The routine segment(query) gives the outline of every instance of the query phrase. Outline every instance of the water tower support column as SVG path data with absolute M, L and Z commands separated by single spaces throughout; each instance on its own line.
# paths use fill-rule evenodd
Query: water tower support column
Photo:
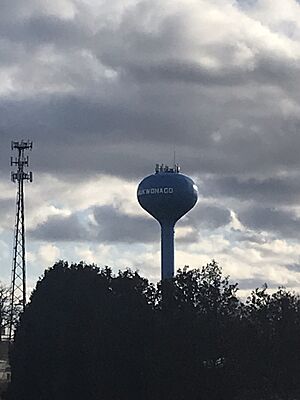
M 161 226 L 161 267 L 162 265 L 161 272 L 161 279 L 163 280 L 168 279 L 172 279 L 174 276 L 174 223 L 162 223 Z

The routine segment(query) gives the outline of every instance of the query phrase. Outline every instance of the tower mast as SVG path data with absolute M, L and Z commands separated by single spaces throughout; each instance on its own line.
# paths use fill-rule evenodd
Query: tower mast
M 16 309 L 21 312 L 24 311 L 26 303 L 26 270 L 25 247 L 25 240 L 24 199 L 24 181 L 28 181 L 32 182 L 33 178 L 33 173 L 24 171 L 24 167 L 28 167 L 29 161 L 28 156 L 25 156 L 25 150 L 31 150 L 33 145 L 32 141 L 25 141 L 23 140 L 19 142 L 17 141 L 11 141 L 11 150 L 17 150 L 17 157 L 11 157 L 11 166 L 17 166 L 17 171 L 11 173 L 11 180 L 18 183 L 16 202 L 16 210 L 14 234 L 13 256 L 11 280 L 10 314 L 9 321 L 9 340 L 12 340 L 15 323 L 15 313 Z

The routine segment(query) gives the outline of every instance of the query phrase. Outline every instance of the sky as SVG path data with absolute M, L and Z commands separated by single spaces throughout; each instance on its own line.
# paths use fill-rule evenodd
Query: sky
M 34 182 L 26 184 L 26 235 L 28 288 L 32 289 L 44 270 L 61 258 L 75 263 L 81 260 L 101 266 L 110 265 L 115 271 L 130 267 L 156 283 L 160 275 L 160 226 L 136 202 L 136 188 L 142 178 L 152 173 L 156 163 L 172 164 L 174 152 L 183 173 L 192 177 L 199 187 L 198 205 L 176 225 L 176 267 L 199 267 L 215 259 L 239 286 L 241 296 L 267 282 L 271 290 L 281 286 L 300 292 L 300 42 L 300 4 L 294 0 L 78 0 L 1 0 L 0 20 L 0 281 L 10 283 L 16 187 L 10 180 L 10 140 L 31 139 L 35 144 L 30 156 L 30 168 L 34 173 Z

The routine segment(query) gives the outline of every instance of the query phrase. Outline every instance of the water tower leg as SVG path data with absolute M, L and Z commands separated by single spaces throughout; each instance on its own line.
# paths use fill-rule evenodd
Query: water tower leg
M 172 279 L 174 276 L 174 224 L 166 223 L 161 224 L 161 279 L 163 280 L 168 279 Z

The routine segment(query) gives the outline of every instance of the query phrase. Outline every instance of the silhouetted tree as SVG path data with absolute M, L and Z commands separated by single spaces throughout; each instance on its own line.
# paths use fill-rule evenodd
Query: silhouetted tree
M 88 266 L 82 263 L 71 265 L 61 262 L 49 269 L 38 283 L 19 325 L 16 335 L 14 347 L 11 355 L 12 381 L 9 395 L 11 399 L 51 400 L 68 399 L 129 399 L 140 398 L 144 378 L 141 373 L 144 363 L 149 325 L 148 300 L 145 292 L 149 290 L 147 281 L 139 277 L 137 273 L 127 271 L 114 278 L 109 268 L 100 270 L 95 266 Z
M 300 302 L 299 297 L 283 288 L 279 288 L 276 292 L 271 295 L 267 292 L 267 284 L 260 289 L 256 289 L 249 297 L 246 304 L 244 321 L 245 327 L 243 334 L 245 338 L 244 347 L 244 357 L 240 359 L 240 363 L 247 376 L 244 387 L 250 392 L 255 387 L 256 391 L 267 398 L 273 398 L 274 395 L 281 399 L 286 399 L 295 398 L 295 393 L 299 393 L 299 389 L 300 375 L 297 366 L 300 360 Z
M 156 338 L 160 338 L 156 342 L 158 356 L 156 373 L 157 377 L 157 391 L 154 398 L 187 399 L 219 399 L 232 397 L 234 388 L 227 384 L 230 377 L 228 371 L 231 360 L 231 349 L 229 344 L 232 327 L 240 313 L 240 303 L 236 296 L 237 286 L 229 283 L 229 277 L 223 277 L 220 266 L 214 261 L 199 270 L 190 270 L 186 268 L 178 273 L 172 282 L 163 283 L 167 288 L 159 284 L 157 305 L 163 311 L 158 314 L 158 320 Z M 163 297 L 167 292 L 168 298 Z M 218 385 L 214 384 L 217 379 Z M 163 304 L 166 299 L 167 304 Z
M 160 283 L 155 287 L 137 273 L 127 270 L 114 275 L 109 267 L 101 269 L 95 266 L 82 263 L 69 265 L 61 261 L 45 272 L 43 278 L 38 282 L 19 324 L 11 357 L 12 381 L 9 392 L 9 400 L 59 400 L 63 399 L 116 400 L 243 400 L 300 399 L 300 379 L 298 367 L 300 359 L 300 336 L 299 297 L 282 288 L 270 295 L 266 286 L 252 292 L 244 304 L 237 297 L 238 284 L 232 284 L 215 261 L 200 269 L 191 270 L 187 268 L 181 269 L 173 280 Z
M 1 342 L 6 333 L 6 331 L 8 327 L 10 319 L 10 288 L 2 283 L 0 281 L 0 340 Z M 16 320 L 17 318 L 17 311 L 16 307 L 14 311 L 13 309 L 13 316 Z

